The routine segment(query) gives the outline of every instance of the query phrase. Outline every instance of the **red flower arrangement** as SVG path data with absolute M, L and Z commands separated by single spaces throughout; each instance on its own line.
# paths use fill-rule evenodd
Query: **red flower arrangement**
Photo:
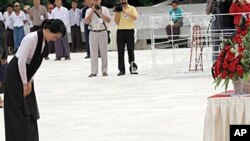
M 230 80 L 235 80 L 243 78 L 243 79 L 247 80 L 248 76 L 250 73 L 250 29 L 249 27 L 250 23 L 250 19 L 248 19 L 245 24 L 245 28 L 242 29 L 238 27 L 236 35 L 231 39 L 225 40 L 222 44 L 222 48 L 218 57 L 214 65 L 213 66 L 212 71 L 214 79 L 215 79 L 216 87 L 220 85 L 223 79 L 226 91 Z

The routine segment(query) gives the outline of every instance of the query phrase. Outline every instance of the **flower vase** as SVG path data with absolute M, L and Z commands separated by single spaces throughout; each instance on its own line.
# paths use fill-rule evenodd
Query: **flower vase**
M 244 94 L 243 87 L 244 89 L 244 82 L 242 78 L 237 78 L 233 80 L 233 84 L 236 96 L 237 95 Z

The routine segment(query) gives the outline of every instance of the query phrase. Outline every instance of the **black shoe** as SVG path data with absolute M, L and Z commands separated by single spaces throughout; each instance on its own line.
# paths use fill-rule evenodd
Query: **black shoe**
M 120 71 L 117 75 L 118 76 L 125 75 L 125 72 L 124 71 Z
M 84 58 L 86 59 L 90 58 L 90 55 L 88 55 Z
M 108 73 L 104 73 L 101 75 L 105 76 L 108 76 Z
M 49 60 L 49 57 L 45 57 L 45 60 Z
M 130 74 L 138 75 L 138 72 L 130 72 Z
M 87 77 L 96 77 L 97 75 L 92 73 Z
M 62 59 L 60 58 L 56 58 L 55 61 L 60 61 Z
M 70 57 L 65 57 L 65 60 L 71 60 Z

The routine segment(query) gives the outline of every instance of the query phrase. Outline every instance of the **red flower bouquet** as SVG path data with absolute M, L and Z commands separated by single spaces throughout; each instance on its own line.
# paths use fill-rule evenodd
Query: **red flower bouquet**
M 250 20 L 248 20 L 247 22 L 246 20 L 245 28 L 241 29 L 241 28 L 237 29 L 237 32 L 233 38 L 227 40 L 222 43 L 222 48 L 218 57 L 214 65 L 213 66 L 212 71 L 214 79 L 215 79 L 216 86 L 217 88 L 224 79 L 225 90 L 226 89 L 227 91 L 228 85 L 230 80 L 234 80 L 241 79 L 247 80 L 250 73 L 250 29 L 248 25 L 250 25 Z

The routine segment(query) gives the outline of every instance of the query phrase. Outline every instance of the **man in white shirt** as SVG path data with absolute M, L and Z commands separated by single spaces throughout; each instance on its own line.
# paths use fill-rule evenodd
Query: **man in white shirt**
M 53 8 L 54 8 L 53 4 L 50 3 L 47 5 L 47 9 L 48 19 L 53 19 L 52 12 Z
M 55 47 L 56 57 L 55 61 L 61 60 L 62 57 L 65 57 L 65 60 L 70 60 L 70 50 L 68 40 L 67 34 L 61 38 L 57 39 L 55 42 Z M 52 15 L 54 19 L 59 19 L 63 21 L 66 27 L 69 26 L 69 14 L 68 10 L 64 7 L 62 5 L 62 0 L 55 0 L 56 7 L 52 10 Z
M 6 42 L 8 49 L 9 54 L 13 54 L 14 52 L 14 46 L 13 31 L 14 27 L 13 23 L 14 25 L 13 16 L 14 12 L 13 11 L 13 7 L 11 4 L 7 6 L 7 10 L 6 13 L 5 11 L 3 15 L 5 24 L 6 34 Z
M 30 18 L 30 13 L 29 15 L 30 11 L 30 6 L 29 5 L 25 5 L 23 9 L 26 16 L 26 19 L 27 21 L 24 26 L 25 35 L 26 35 L 31 32 L 33 31 L 33 26 L 32 22 Z
M 69 18 L 71 29 L 72 46 L 73 53 L 74 52 L 75 52 L 78 47 L 79 50 L 82 46 L 82 39 L 80 26 L 81 20 L 81 10 L 77 8 L 77 0 L 72 0 L 71 5 L 72 7 L 69 12 Z
M 16 52 L 24 36 L 24 24 L 26 21 L 26 16 L 24 12 L 20 10 L 20 3 L 16 2 L 15 1 L 14 8 L 15 12 L 12 16 L 14 23 L 14 32 L 13 30 L 14 38 L 14 51 Z
M 46 59 L 44 60 L 49 60 L 49 53 L 53 53 L 52 52 L 54 53 L 55 47 L 55 42 L 54 41 L 50 41 L 47 43 L 48 49 L 49 50 L 46 50 L 44 58 Z M 49 3 L 47 6 L 47 11 L 48 19 L 53 19 L 52 13 L 51 13 L 54 7 L 53 4 Z
M 89 77 L 95 77 L 98 73 L 98 49 L 99 49 L 102 61 L 102 75 L 104 76 L 108 76 L 107 70 L 108 68 L 107 52 L 108 38 L 107 28 L 106 24 L 109 23 L 110 23 L 110 16 L 108 8 L 100 5 L 101 4 L 101 0 L 93 0 L 93 6 L 86 11 L 86 14 L 85 21 L 90 27 L 90 31 L 89 40 L 90 46 L 91 66 L 91 75 L 90 73 Z

